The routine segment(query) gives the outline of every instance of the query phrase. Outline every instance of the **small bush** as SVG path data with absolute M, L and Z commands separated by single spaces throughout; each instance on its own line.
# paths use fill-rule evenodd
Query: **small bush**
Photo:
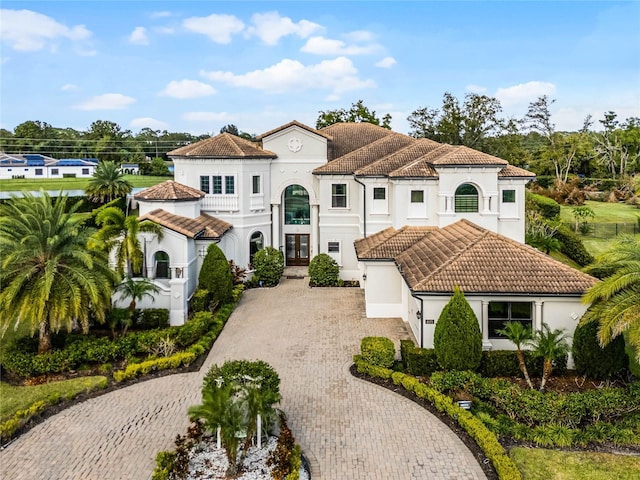
M 207 290 L 211 296 L 211 301 L 217 302 L 221 304 L 227 303 L 232 301 L 233 278 L 229 263 L 221 249 L 215 244 L 211 244 L 207 249 L 207 253 L 203 262 L 198 279 L 199 284 L 197 288 Z
M 436 354 L 434 349 L 425 349 L 416 347 L 412 340 L 401 340 L 401 352 L 402 360 L 405 370 L 410 374 L 416 376 L 427 376 L 438 370 L 439 367 Z
M 395 348 L 393 342 L 389 339 L 385 337 L 366 337 L 361 340 L 361 354 L 364 360 L 365 361 L 373 365 L 386 368 L 390 368 L 393 366 L 395 355 Z
M 141 311 L 137 326 L 140 328 L 148 329 L 152 329 L 165 328 L 169 326 L 169 310 L 165 309 L 145 309 Z
M 581 266 L 585 266 L 593 262 L 594 258 L 585 248 L 579 236 L 565 226 L 561 226 L 555 231 L 554 238 L 560 241 L 561 245 L 560 251 L 565 255 L 577 263 Z
M 309 264 L 310 283 L 315 286 L 325 287 L 326 286 L 337 286 L 339 277 L 339 267 L 336 261 L 327 254 L 322 253 L 314 257 Z
M 262 282 L 262 286 L 274 286 L 278 284 L 284 272 L 284 256 L 282 252 L 272 247 L 267 247 L 260 250 L 254 255 L 253 264 L 255 272 L 254 271 L 254 276 L 258 278 L 257 282 Z
M 237 381 L 243 377 L 249 377 L 253 379 L 261 379 L 260 384 L 260 390 L 263 392 L 267 391 L 277 395 L 279 394 L 280 379 L 278 374 L 267 362 L 261 361 L 234 360 L 225 362 L 222 366 L 213 365 L 204 377 L 203 386 L 202 391 L 216 388 L 216 381 L 221 378 L 225 384 L 233 381 Z
M 603 348 L 599 344 L 597 338 L 598 322 L 590 322 L 583 325 L 578 325 L 575 331 L 572 346 L 572 350 L 576 371 L 581 374 L 585 374 L 589 377 L 594 379 L 601 380 L 609 379 L 623 373 L 628 365 L 628 359 L 625 350 L 624 338 L 621 336 L 616 337 L 611 343 Z
M 434 336 L 434 349 L 440 366 L 446 370 L 476 370 L 480 364 L 482 352 L 482 335 L 480 331 L 478 319 L 459 288 L 455 287 L 451 299 L 443 309 L 435 327 Z
M 205 311 L 209 309 L 210 299 L 210 294 L 208 290 L 204 289 L 197 289 L 191 298 L 190 303 L 190 309 L 192 313 L 196 313 Z
M 134 364 L 130 364 L 123 370 L 113 372 L 113 377 L 116 382 L 120 382 L 156 371 L 165 370 L 175 368 L 182 366 L 188 366 L 195 358 L 195 354 L 188 352 L 180 352 L 170 356 Z

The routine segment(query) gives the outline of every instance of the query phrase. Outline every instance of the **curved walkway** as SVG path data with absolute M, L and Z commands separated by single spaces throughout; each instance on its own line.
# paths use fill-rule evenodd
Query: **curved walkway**
M 377 386 L 352 377 L 348 370 L 361 338 L 368 335 L 383 335 L 397 340 L 408 337 L 404 324 L 398 319 L 365 319 L 362 290 L 354 288 L 331 289 L 307 288 L 307 281 L 288 279 L 277 288 L 247 291 L 216 343 L 200 372 L 167 376 L 133 385 L 78 404 L 52 417 L 28 432 L 0 453 L 0 478 L 16 480 L 27 479 L 96 480 L 149 479 L 157 451 L 172 448 L 176 434 L 183 434 L 188 424 L 186 413 L 188 407 L 199 402 L 201 382 L 210 365 L 230 359 L 263 359 L 275 367 L 281 378 L 282 408 L 286 411 L 293 433 L 311 462 L 313 479 L 481 479 L 485 477 L 472 455 L 460 440 L 432 415 L 411 401 Z

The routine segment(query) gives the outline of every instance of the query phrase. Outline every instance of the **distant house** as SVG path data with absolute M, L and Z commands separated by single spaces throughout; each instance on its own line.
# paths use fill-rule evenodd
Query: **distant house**
M 120 165 L 120 170 L 123 174 L 128 175 L 138 175 L 140 174 L 139 165 L 136 163 L 124 163 Z
M 56 178 L 73 177 L 84 178 L 93 176 L 95 169 L 98 164 L 98 159 L 92 158 L 74 159 L 76 158 L 58 159 L 39 154 L 9 154 L 1 152 L 0 155 L 0 179 L 39 178 Z

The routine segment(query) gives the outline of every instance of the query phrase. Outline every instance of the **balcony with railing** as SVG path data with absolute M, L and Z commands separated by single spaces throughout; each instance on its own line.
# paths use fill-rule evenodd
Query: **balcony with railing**
M 201 209 L 204 211 L 219 211 L 230 212 L 239 210 L 239 202 L 237 194 L 233 194 L 213 195 L 207 194 L 203 200 Z
M 250 210 L 260 210 L 264 209 L 264 194 L 251 194 L 250 197 Z

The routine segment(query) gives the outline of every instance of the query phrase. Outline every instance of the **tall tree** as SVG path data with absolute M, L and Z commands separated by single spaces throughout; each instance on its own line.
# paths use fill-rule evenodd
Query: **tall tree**
M 21 198 L 13 196 L 9 201 L 0 205 L 0 283 L 3 287 L 0 293 L 0 309 L 3 313 L 0 320 L 4 332 L 12 322 L 29 323 L 33 332 L 37 327 L 39 331 L 38 353 L 42 353 L 51 349 L 51 331 L 57 331 L 63 326 L 70 330 L 74 321 L 78 321 L 84 330 L 88 331 L 88 320 L 91 311 L 98 322 L 105 319 L 105 310 L 111 303 L 112 286 L 117 279 L 116 273 L 108 267 L 106 254 L 88 249 L 87 242 L 93 231 L 83 226 L 86 216 L 77 213 L 81 201 L 67 207 L 67 196 L 61 195 L 55 200 L 44 192 L 37 196 L 25 192 Z
M 391 115 L 388 113 L 379 118 L 374 111 L 365 106 L 363 100 L 359 100 L 352 104 L 349 110 L 343 109 L 320 111 L 316 124 L 317 129 L 323 128 L 336 123 L 370 123 L 381 126 L 390 130 Z
M 99 211 L 96 217 L 96 223 L 100 228 L 94 236 L 92 244 L 106 252 L 110 252 L 115 249 L 116 268 L 119 273 L 131 276 L 137 273 L 141 273 L 144 265 L 144 253 L 139 240 L 138 233 L 154 233 L 160 240 L 163 236 L 162 226 L 150 221 L 140 222 L 137 216 L 132 215 L 126 216 L 118 207 L 108 207 Z
M 626 237 L 621 237 L 609 251 L 599 257 L 595 263 L 587 268 L 587 273 L 605 272 L 605 278 L 587 291 L 583 298 L 583 302 L 592 304 L 581 320 L 581 324 L 588 322 L 595 321 L 599 323 L 598 338 L 602 347 L 606 346 L 615 338 L 627 331 L 630 345 L 635 349 L 636 356 L 640 361 L 640 235 Z
M 91 201 L 99 203 L 107 203 L 117 198 L 125 196 L 131 192 L 133 187 L 124 177 L 119 167 L 116 163 L 109 161 L 103 161 L 98 164 L 93 176 L 85 189 L 85 192 Z

